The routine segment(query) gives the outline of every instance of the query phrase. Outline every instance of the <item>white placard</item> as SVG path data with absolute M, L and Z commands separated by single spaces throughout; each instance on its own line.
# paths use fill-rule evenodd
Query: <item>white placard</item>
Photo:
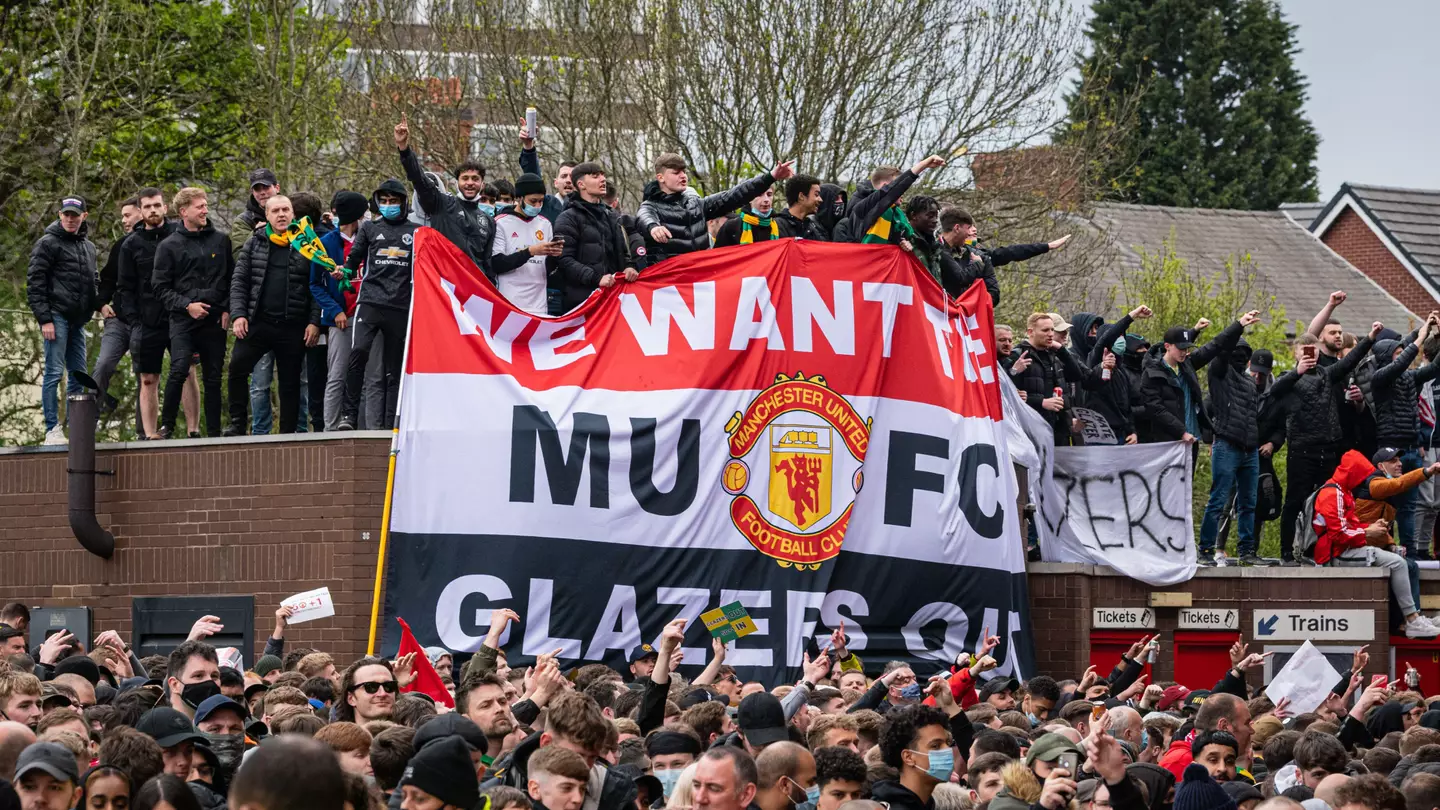
M 335 612 L 333 600 L 327 586 L 296 594 L 282 601 L 280 605 L 292 608 L 293 614 L 288 620 L 288 624 L 297 624 L 334 616 Z
M 1239 611 L 1234 609 L 1183 608 L 1179 612 L 1177 628 L 1189 630 L 1239 630 Z
M 1253 611 L 1253 639 L 1262 642 L 1289 640 L 1321 641 L 1340 640 L 1368 641 L 1373 639 L 1375 630 L 1375 611 L 1370 609 L 1331 610 L 1327 609 L 1272 609 L 1257 606 Z
M 1289 711 L 1295 714 L 1302 714 L 1314 711 L 1329 695 L 1341 676 L 1321 652 L 1307 640 L 1272 680 L 1266 690 L 1266 696 L 1277 705 L 1282 699 L 1289 698 Z
M 1000 375 L 1008 446 L 1013 460 L 1027 469 L 1030 498 L 1036 508 L 1036 521 L 1042 555 L 1046 561 L 1102 564 L 1155 587 L 1189 581 L 1197 568 L 1192 515 L 1191 446 L 1180 442 L 1108 446 L 1054 447 L 1054 431 L 1037 412 L 1023 401 L 1007 375 Z
M 1098 607 L 1093 609 L 1092 622 L 1092 627 L 1098 629 L 1153 629 L 1155 625 L 1155 614 L 1153 609 L 1137 607 Z

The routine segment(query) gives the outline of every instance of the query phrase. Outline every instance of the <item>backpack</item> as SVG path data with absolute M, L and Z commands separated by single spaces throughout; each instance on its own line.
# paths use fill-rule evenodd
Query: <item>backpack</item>
M 1273 469 L 1273 460 L 1263 456 L 1260 460 L 1260 473 L 1257 490 L 1257 499 L 1254 516 L 1257 523 L 1269 521 L 1278 519 L 1281 515 L 1283 500 L 1283 488 Z
M 1301 511 L 1297 516 L 1295 527 L 1295 550 L 1297 554 L 1313 559 L 1315 546 L 1318 541 L 1319 537 L 1313 526 L 1316 500 L 1319 494 L 1327 488 L 1332 487 L 1339 491 L 1341 486 L 1332 482 L 1326 482 L 1306 499 Z

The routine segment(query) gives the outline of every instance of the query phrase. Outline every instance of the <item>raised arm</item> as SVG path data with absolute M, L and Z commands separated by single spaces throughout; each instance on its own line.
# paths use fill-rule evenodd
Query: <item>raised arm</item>
M 793 174 L 793 162 L 780 164 L 773 170 L 745 181 L 730 189 L 703 198 L 704 217 L 708 220 L 731 212 L 750 202 L 779 180 L 783 180 Z
M 1190 359 L 1193 368 L 1198 369 L 1207 365 L 1222 352 L 1228 352 L 1236 346 L 1245 328 L 1258 320 L 1258 310 L 1245 313 L 1208 343 L 1192 352 Z
M 421 206 L 427 215 L 433 216 L 440 211 L 444 204 L 445 192 L 437 187 L 432 178 L 427 175 L 417 157 L 409 147 L 408 115 L 404 115 L 401 123 L 394 126 L 394 141 L 407 178 L 415 188 L 415 192 Z
M 1347 294 L 1342 291 L 1336 291 L 1331 293 L 1327 302 L 1311 321 L 1307 329 L 1307 333 L 1319 337 L 1325 326 L 1331 318 L 1335 309 L 1346 300 Z

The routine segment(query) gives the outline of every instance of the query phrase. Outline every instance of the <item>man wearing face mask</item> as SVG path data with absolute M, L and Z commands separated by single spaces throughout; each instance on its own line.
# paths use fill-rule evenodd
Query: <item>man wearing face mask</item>
M 214 647 L 201 641 L 187 640 L 169 654 L 166 684 L 170 706 L 187 718 L 193 718 L 197 707 L 206 699 L 220 694 L 218 658 Z
M 1208 365 L 1211 420 L 1215 436 L 1212 452 L 1212 481 L 1199 539 L 1199 560 L 1202 565 L 1213 560 L 1220 519 L 1234 495 L 1238 541 L 1237 549 L 1240 566 L 1269 566 L 1271 562 L 1257 555 L 1258 539 L 1255 529 L 1255 512 L 1260 470 L 1258 449 L 1260 445 L 1259 416 L 1261 392 L 1247 371 L 1253 351 L 1243 338 L 1239 338 L 1227 352 Z
M 460 196 L 448 194 L 425 172 L 418 158 L 409 147 L 408 115 L 394 129 L 394 141 L 407 177 L 414 187 L 418 203 L 430 220 L 430 225 L 457 246 L 494 281 L 495 277 L 490 267 L 491 246 L 496 232 L 494 204 L 480 200 L 484 184 L 484 168 L 477 163 L 468 162 L 456 167 Z
M 1135 405 L 1131 395 L 1135 386 L 1134 373 L 1119 359 L 1126 356 L 1128 347 L 1126 333 L 1134 321 L 1148 319 L 1152 310 L 1141 304 L 1114 323 L 1101 325 L 1086 356 L 1080 359 L 1091 371 L 1086 407 L 1105 419 L 1119 443 L 1134 444 L 1139 440 L 1134 419 Z M 1107 356 L 1115 357 L 1115 361 L 1108 361 Z M 1108 380 L 1103 372 L 1108 367 Z
M 698 759 L 703 750 L 700 739 L 693 733 L 682 731 L 661 730 L 648 734 L 645 739 L 646 754 L 651 760 L 654 776 L 660 781 L 666 800 L 671 797 L 677 785 L 681 773 Z
M 811 753 L 802 746 L 792 742 L 779 742 L 766 747 L 756 758 L 759 780 L 755 803 L 762 810 L 795 810 L 796 806 L 808 802 L 812 803 L 818 799 L 818 790 L 815 760 Z
M 372 201 L 380 217 L 362 223 L 344 265 L 353 273 L 363 266 L 364 271 L 353 322 L 352 349 L 346 368 L 346 383 L 341 416 L 336 431 L 354 430 L 357 424 L 360 396 L 372 345 L 377 335 L 382 335 L 386 396 L 384 419 L 378 427 L 389 429 L 393 423 L 403 359 L 413 281 L 413 247 L 415 232 L 419 226 L 408 219 L 408 202 L 404 184 L 389 178 L 376 189 Z
M 923 705 L 912 705 L 891 712 L 879 743 L 884 763 L 900 771 L 898 780 L 879 781 L 872 787 L 872 799 L 887 803 L 891 810 L 926 810 L 933 807 L 932 796 L 938 785 L 949 781 L 955 765 L 951 727 L 952 721 L 940 709 Z M 965 723 L 969 722 L 962 713 L 957 716 Z
M 245 724 L 248 712 L 241 704 L 223 695 L 217 695 L 206 699 L 196 708 L 195 727 L 205 736 L 206 744 L 218 759 L 223 777 L 218 784 L 223 785 L 236 770 L 246 749 Z
M 137 730 L 153 738 L 162 751 L 163 771 L 187 782 L 192 766 L 195 744 L 205 744 L 206 738 L 196 731 L 189 717 L 173 709 L 162 706 L 144 713 L 136 725 Z
M 530 314 L 548 315 L 548 274 L 562 250 L 562 243 L 554 239 L 553 223 L 542 214 L 545 198 L 545 188 L 540 176 L 528 173 L 519 176 L 514 189 L 520 200 L 519 204 L 497 217 L 491 264 L 497 279 L 497 289 L 514 305 Z

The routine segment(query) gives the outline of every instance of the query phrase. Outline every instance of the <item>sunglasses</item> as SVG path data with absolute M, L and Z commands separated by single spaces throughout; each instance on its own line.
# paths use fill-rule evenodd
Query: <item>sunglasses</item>
M 396 681 L 392 680 L 383 682 L 371 682 L 356 684 L 350 687 L 351 692 L 362 689 L 369 695 L 376 695 L 381 689 L 390 694 L 397 694 L 399 687 Z

